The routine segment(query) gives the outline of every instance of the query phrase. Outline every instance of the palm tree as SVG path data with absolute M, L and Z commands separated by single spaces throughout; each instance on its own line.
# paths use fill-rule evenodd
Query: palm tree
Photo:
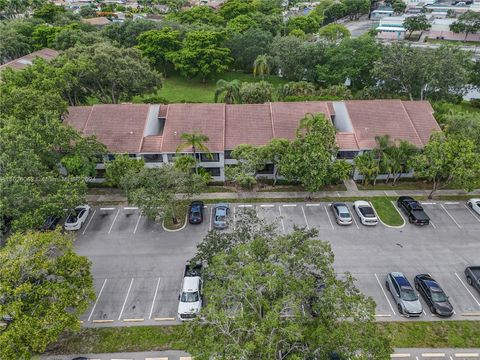
M 215 98 L 215 102 L 217 102 L 220 96 L 224 93 L 222 102 L 229 104 L 238 103 L 240 98 L 240 84 L 239 80 L 233 80 L 229 82 L 225 80 L 221 79 L 216 82 Z
M 265 53 L 264 55 L 259 55 L 255 60 L 253 66 L 253 74 L 255 77 L 258 73 L 262 78 L 262 80 L 264 79 L 264 75 L 266 74 L 268 75 L 270 71 L 269 61 L 268 57 Z
M 206 135 L 196 132 L 191 133 L 182 133 L 181 138 L 184 142 L 177 147 L 176 151 L 177 153 L 181 151 L 186 149 L 191 148 L 194 156 L 195 162 L 195 171 L 198 175 L 198 163 L 196 153 L 197 155 L 197 150 L 210 154 L 208 147 L 204 143 L 209 141 L 209 139 Z

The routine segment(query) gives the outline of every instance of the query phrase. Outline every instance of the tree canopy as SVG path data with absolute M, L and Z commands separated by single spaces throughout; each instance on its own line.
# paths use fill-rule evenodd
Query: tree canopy
M 12 235 L 4 248 L 0 248 L 0 287 L 2 291 L 0 298 L 0 314 L 8 318 L 6 328 L 0 331 L 0 358 L 5 359 L 29 359 L 35 353 L 42 353 L 50 343 L 54 342 L 63 331 L 79 330 L 79 317 L 95 298 L 95 294 L 89 259 L 78 255 L 74 251 L 71 238 L 59 232 L 54 232 L 33 232 Z

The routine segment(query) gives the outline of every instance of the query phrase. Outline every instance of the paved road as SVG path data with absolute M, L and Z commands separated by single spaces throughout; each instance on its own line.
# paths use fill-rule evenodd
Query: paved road
M 401 228 L 390 228 L 380 224 L 373 228 L 360 225 L 357 220 L 352 226 L 340 227 L 334 222 L 327 203 L 290 203 L 240 204 L 231 205 L 233 219 L 246 208 L 254 208 L 260 216 L 276 223 L 279 233 L 287 233 L 293 230 L 294 225 L 319 229 L 319 237 L 330 242 L 336 255 L 335 266 L 338 273 L 351 272 L 357 280 L 357 286 L 377 302 L 376 315 L 380 321 L 405 320 L 399 313 L 384 285 L 386 274 L 391 271 L 402 271 L 412 282 L 414 274 L 429 273 L 438 280 L 448 294 L 456 312 L 452 319 L 471 319 L 480 320 L 480 295 L 466 284 L 462 270 L 468 265 L 480 264 L 480 217 L 474 214 L 461 202 L 424 202 L 424 206 L 432 221 L 431 225 L 421 228 L 407 223 Z M 200 226 L 189 226 L 179 232 L 166 232 L 160 225 L 149 221 L 134 208 L 122 207 L 96 208 L 84 227 L 79 231 L 75 246 L 79 253 L 92 259 L 97 300 L 81 318 L 85 326 L 123 326 L 147 324 L 176 324 L 176 310 L 183 268 L 186 261 L 194 255 L 197 244 L 211 228 L 211 219 L 212 206 L 208 205 L 205 211 L 206 221 Z M 419 320 L 438 320 L 424 303 L 425 313 Z
M 390 355 L 392 359 L 416 360 L 424 359 L 467 360 L 476 360 L 480 359 L 480 349 L 396 349 L 394 354 Z M 191 357 L 185 353 L 177 351 L 168 351 L 164 352 L 153 352 L 131 353 L 94 354 L 78 355 L 56 356 L 45 356 L 40 359 L 45 360 L 70 360 L 77 356 L 84 356 L 92 360 L 94 359 L 103 360 L 158 360 L 191 360 Z

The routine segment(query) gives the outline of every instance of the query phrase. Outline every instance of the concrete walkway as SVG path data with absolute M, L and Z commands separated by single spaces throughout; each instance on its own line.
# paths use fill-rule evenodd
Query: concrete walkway
M 203 193 L 195 196 L 196 199 L 207 200 L 226 199 L 238 200 L 245 199 L 284 199 L 288 198 L 295 199 L 323 198 L 350 197 L 371 197 L 386 196 L 395 197 L 404 195 L 425 197 L 429 195 L 430 191 L 426 190 L 358 190 L 350 189 L 345 191 L 337 191 L 303 192 L 238 192 Z M 90 203 L 127 203 L 127 198 L 123 195 L 117 192 L 112 194 L 94 195 L 87 195 L 87 201 Z M 462 190 L 438 190 L 435 196 L 443 196 L 468 195 L 472 197 L 480 197 L 480 188 L 474 191 L 469 193 Z

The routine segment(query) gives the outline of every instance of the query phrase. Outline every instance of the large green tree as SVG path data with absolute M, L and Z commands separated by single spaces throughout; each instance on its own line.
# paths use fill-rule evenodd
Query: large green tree
M 445 184 L 452 183 L 470 192 L 477 187 L 479 183 L 480 173 L 480 163 L 478 159 L 479 154 L 476 150 L 477 146 L 471 140 L 452 135 L 446 137 L 441 133 L 434 133 L 425 147 L 421 154 L 418 155 L 413 163 L 417 176 L 426 178 L 433 183 L 432 190 L 429 195 L 430 199 L 435 192 Z
M 163 72 L 164 75 L 167 75 L 168 66 L 170 62 L 167 58 L 167 54 L 179 50 L 181 46 L 180 36 L 180 32 L 172 29 L 170 27 L 166 27 L 160 30 L 152 30 L 142 33 L 138 38 L 138 47 L 144 57 L 146 57 L 155 68 Z
M 128 154 L 117 154 L 114 159 L 105 163 L 105 177 L 108 182 L 113 186 L 118 186 L 121 184 L 122 178 L 126 176 L 129 172 L 138 173 L 145 165 L 144 159 L 138 159 L 129 157 Z
M 237 69 L 251 71 L 253 63 L 258 56 L 267 53 L 268 48 L 272 40 L 272 36 L 269 32 L 255 28 L 251 28 L 241 34 L 234 34 L 231 38 L 226 41 L 226 45 L 231 51 L 231 55 L 234 60 L 233 66 Z
M 349 20 L 358 20 L 358 19 L 361 15 L 368 14 L 368 13 L 370 9 L 370 1 L 368 0 L 344 0 L 340 1 L 345 5 L 345 11 L 346 15 L 351 19 Z
M 268 82 L 264 81 L 258 82 L 244 82 L 241 84 L 239 92 L 240 102 L 246 104 L 260 104 L 273 101 L 274 89 L 272 84 Z
M 220 26 L 224 25 L 225 21 L 223 17 L 221 16 L 210 7 L 208 6 L 195 6 L 188 9 L 181 11 L 172 13 L 167 16 L 168 19 L 176 20 L 184 24 L 202 24 L 214 26 Z
M 425 31 L 429 29 L 430 29 L 431 25 L 427 18 L 425 14 L 421 14 L 417 15 L 411 16 L 406 17 L 403 23 L 404 28 L 409 32 L 407 38 L 410 38 L 411 34 L 415 31 Z
M 240 103 L 240 90 L 241 82 L 238 80 L 227 81 L 222 79 L 219 79 L 216 84 L 216 87 L 214 97 L 214 101 L 216 102 L 220 101 L 229 104 Z
M 393 44 L 383 48 L 381 57 L 375 64 L 373 71 L 374 76 L 381 90 L 390 94 L 401 94 L 410 98 L 423 100 L 428 99 L 457 99 L 463 95 L 470 80 L 470 72 L 472 67 L 471 56 L 459 48 L 444 46 L 434 49 L 425 49 L 399 44 Z
M 280 171 L 283 176 L 292 181 L 300 181 L 307 190 L 312 192 L 320 190 L 324 186 L 347 177 L 348 173 L 339 173 L 335 163 L 336 156 L 338 151 L 336 144 L 335 129 L 330 120 L 326 119 L 324 115 L 320 113 L 318 114 L 308 114 L 301 120 L 297 130 L 296 137 L 291 143 L 290 147 L 280 162 Z
M 469 10 L 459 16 L 457 20 L 450 25 L 450 30 L 456 33 L 465 33 L 465 39 L 466 41 L 469 34 L 478 32 L 480 29 L 480 14 L 477 12 Z
M 121 47 L 129 48 L 138 45 L 137 39 L 139 35 L 147 31 L 157 29 L 161 27 L 157 22 L 144 19 L 138 19 L 132 20 L 128 19 L 123 22 L 115 22 L 104 27 L 103 27 L 101 31 L 102 35 L 109 39 L 116 44 Z
M 129 202 L 138 206 L 143 214 L 152 220 L 171 218 L 174 224 L 177 224 L 182 211 L 189 202 L 194 194 L 198 194 L 204 189 L 205 183 L 205 178 L 200 175 L 185 172 L 171 164 L 164 164 L 163 166 L 154 168 L 143 168 L 137 173 L 129 172 L 122 178 L 121 185 L 124 189 L 127 195 Z M 183 194 L 181 198 L 177 197 L 177 194 Z
M 387 337 L 380 332 L 374 321 L 374 302 L 360 293 L 355 286 L 353 277 L 347 273 L 338 278 L 333 267 L 334 255 L 329 244 L 318 239 L 316 230 L 298 230 L 281 237 L 249 211 L 237 215 L 236 227 L 232 235 L 213 231 L 199 244 L 199 252 L 196 259 L 206 261 L 204 295 L 208 300 L 201 313 L 206 322 L 195 321 L 189 329 L 193 337 L 199 340 L 192 344 L 191 354 L 198 359 L 224 358 L 247 359 L 327 359 L 334 353 L 342 358 L 385 359 L 389 357 L 391 348 Z
M 179 71 L 188 78 L 199 76 L 205 82 L 208 77 L 225 72 L 233 60 L 230 56 L 230 49 L 221 46 L 225 39 L 225 34 L 222 32 L 204 30 L 189 32 L 184 40 L 182 49 L 176 52 L 171 53 L 167 55 L 168 59 L 173 62 L 175 69 Z
M 0 249 L 0 286 L 1 290 L 0 313 L 8 319 L 6 327 L 0 333 L 0 359 L 30 359 L 33 354 L 42 353 L 50 343 L 54 342 L 62 332 L 76 330 L 80 328 L 79 317 L 94 299 L 95 295 L 89 260 L 76 254 L 73 248 L 72 239 L 58 231 L 53 232 L 32 232 L 12 235 L 6 245 Z
M 305 55 L 307 46 L 303 40 L 294 36 L 287 36 L 283 37 L 277 36 L 271 44 L 270 53 L 272 55 L 276 65 L 280 71 L 283 77 L 284 77 L 288 80 L 294 81 L 298 81 L 302 80 L 305 74 Z
M 89 95 L 97 98 L 103 103 L 117 103 L 131 100 L 133 96 L 154 92 L 161 87 L 161 77 L 159 73 L 151 69 L 148 63 L 142 58 L 139 50 L 131 48 L 125 49 L 115 47 L 106 43 L 101 43 L 88 46 L 78 46 L 67 51 L 53 62 L 54 66 L 62 68 L 70 74 L 79 87 Z M 73 90 L 78 90 L 77 86 Z

